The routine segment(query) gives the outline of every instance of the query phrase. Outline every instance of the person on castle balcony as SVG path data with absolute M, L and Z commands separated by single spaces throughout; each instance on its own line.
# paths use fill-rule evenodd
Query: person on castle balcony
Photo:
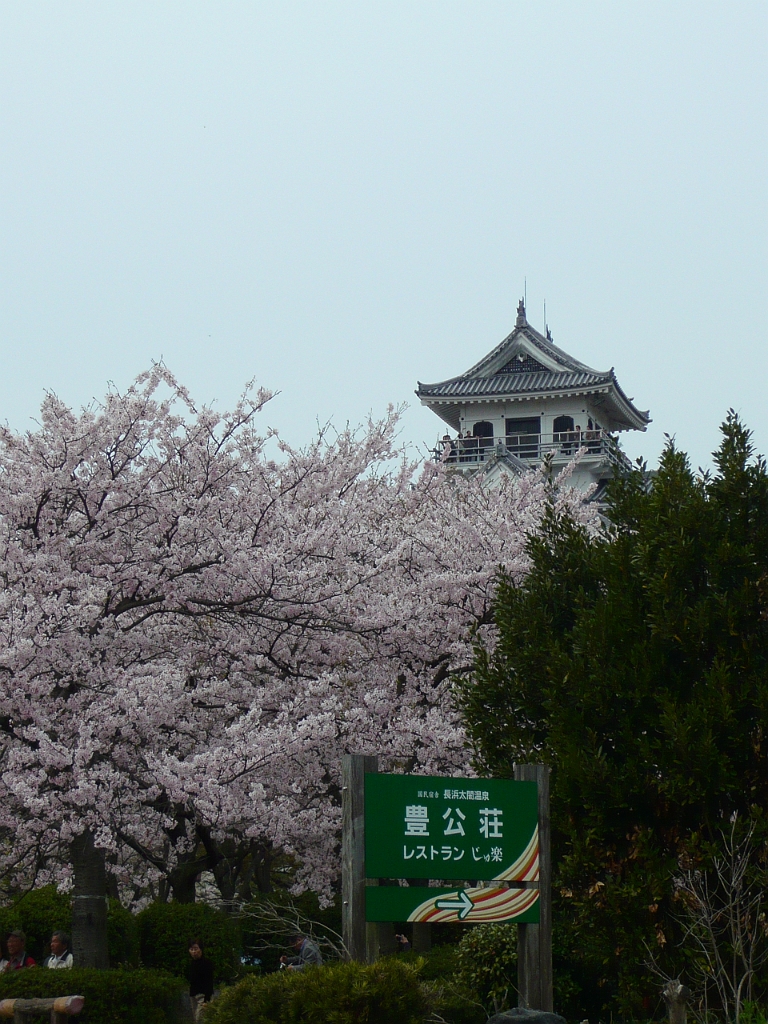
M 453 463 L 457 461 L 456 445 L 447 432 L 442 439 L 442 456 L 447 463 Z
M 465 433 L 464 442 L 464 447 L 466 454 L 465 461 L 472 462 L 476 461 L 478 457 L 478 440 L 468 429 Z
M 584 438 L 588 451 L 593 454 L 599 451 L 599 445 L 595 443 L 599 438 L 599 432 L 595 430 L 592 418 L 589 416 L 587 423 L 587 429 L 584 435 Z

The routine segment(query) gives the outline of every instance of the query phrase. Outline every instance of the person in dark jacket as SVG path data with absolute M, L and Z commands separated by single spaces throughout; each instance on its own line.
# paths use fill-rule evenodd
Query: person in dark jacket
M 210 1001 L 213 995 L 213 985 L 214 975 L 212 962 L 204 956 L 202 940 L 196 938 L 189 941 L 188 949 L 192 959 L 188 971 L 188 976 L 190 983 L 190 995 L 195 1013 L 195 1020 L 199 1020 L 203 1004 Z

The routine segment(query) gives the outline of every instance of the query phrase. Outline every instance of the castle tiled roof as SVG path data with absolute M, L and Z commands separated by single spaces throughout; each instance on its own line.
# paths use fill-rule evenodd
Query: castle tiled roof
M 511 334 L 465 373 L 441 382 L 430 384 L 419 383 L 416 393 L 424 405 L 436 406 L 488 399 L 494 400 L 504 398 L 509 400 L 582 394 L 594 395 L 611 419 L 611 429 L 645 429 L 650 420 L 649 412 L 637 409 L 621 388 L 612 369 L 603 373 L 583 364 L 555 345 L 549 332 L 545 337 L 527 323 L 524 305 L 520 302 L 515 327 Z
M 432 385 L 419 384 L 419 389 L 417 393 L 420 397 L 473 396 L 500 396 L 524 393 L 559 393 L 565 391 L 590 389 L 616 381 L 612 374 L 602 374 L 594 372 L 562 372 L 540 371 L 536 372 L 498 374 L 491 377 L 468 377 L 462 376 Z

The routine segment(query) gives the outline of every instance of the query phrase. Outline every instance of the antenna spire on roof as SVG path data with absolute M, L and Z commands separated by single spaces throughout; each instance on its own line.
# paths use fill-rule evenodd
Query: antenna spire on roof
M 516 327 L 522 327 L 527 326 L 525 303 L 524 299 L 521 298 L 518 304 L 517 311 Z

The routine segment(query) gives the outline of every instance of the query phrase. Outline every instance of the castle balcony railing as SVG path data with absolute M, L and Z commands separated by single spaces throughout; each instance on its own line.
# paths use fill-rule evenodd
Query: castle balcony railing
M 462 438 L 457 437 L 439 442 L 432 453 L 435 461 L 444 461 L 448 465 L 463 469 L 472 469 L 492 459 L 509 453 L 524 461 L 533 463 L 540 462 L 548 456 L 555 463 L 567 463 L 579 452 L 581 459 L 586 462 L 605 461 L 616 468 L 629 469 L 632 464 L 619 448 L 614 437 L 603 430 L 557 432 L 550 434 L 525 434 Z

